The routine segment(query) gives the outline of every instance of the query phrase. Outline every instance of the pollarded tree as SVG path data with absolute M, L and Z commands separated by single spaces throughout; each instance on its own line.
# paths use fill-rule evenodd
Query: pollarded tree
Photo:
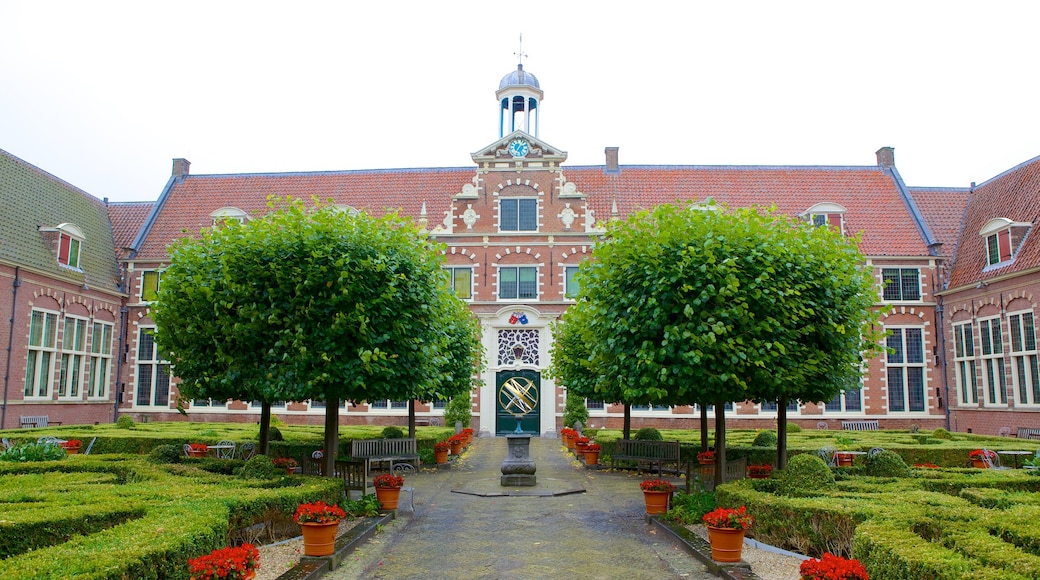
M 203 230 L 197 239 L 185 239 L 174 246 L 154 313 L 160 345 L 168 352 L 185 397 L 326 401 L 325 457 L 329 474 L 338 448 L 338 409 L 340 400 L 409 399 L 420 394 L 456 392 L 458 372 L 451 365 L 454 356 L 471 362 L 475 333 L 463 330 L 474 322 L 452 294 L 442 270 L 443 252 L 430 243 L 423 232 L 395 215 L 379 217 L 349 214 L 332 207 L 307 208 L 300 200 L 272 200 L 272 211 L 243 225 L 232 222 Z
M 583 368 L 620 384 L 621 399 L 673 405 L 712 404 L 716 406 L 716 460 L 721 467 L 725 461 L 725 403 L 784 395 L 801 397 L 811 389 L 813 397 L 836 394 L 843 382 L 811 383 L 823 369 L 848 375 L 847 361 L 859 358 L 869 332 L 871 294 L 854 246 L 758 208 L 723 211 L 715 206 L 688 208 L 664 205 L 611 224 L 581 282 L 583 339 L 588 352 Z M 822 294 L 854 302 L 850 308 L 839 308 L 834 302 L 816 301 Z M 813 256 L 829 243 L 834 250 Z M 723 470 L 716 469 L 717 483 Z

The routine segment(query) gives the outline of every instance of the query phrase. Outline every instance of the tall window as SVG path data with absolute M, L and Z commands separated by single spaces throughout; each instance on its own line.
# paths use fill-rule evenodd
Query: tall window
M 141 296 L 141 300 L 145 302 L 150 302 L 155 300 L 160 287 L 161 279 L 161 272 L 156 270 L 142 272 Z
M 579 286 L 575 278 L 578 271 L 578 266 L 564 266 L 564 272 L 565 288 L 564 297 L 568 299 L 575 299 L 579 292 Z
M 500 231 L 537 231 L 537 215 L 538 203 L 536 198 L 521 198 L 519 199 L 500 199 L 499 203 L 500 209 Z
M 1000 321 L 998 317 L 979 321 L 980 329 L 980 339 L 983 369 L 985 400 L 986 405 L 1007 405 L 1005 365 L 1003 354 L 1003 346 Z
M 908 328 L 890 328 L 891 333 L 887 339 L 887 383 L 889 408 L 890 412 L 916 412 L 925 411 L 923 328 L 916 327 Z
M 854 389 L 849 389 L 841 392 L 832 399 L 824 404 L 824 412 L 834 412 L 857 413 L 863 411 L 862 402 L 862 386 Z
M 987 253 L 987 264 L 991 265 L 1011 260 L 1012 256 L 1011 234 L 1010 228 L 999 231 L 986 237 Z
M 499 267 L 498 299 L 537 299 L 537 267 Z
M 882 272 L 883 286 L 883 300 L 888 301 L 915 301 L 921 299 L 920 286 L 920 276 L 918 268 L 883 268 Z
M 954 342 L 954 357 L 956 381 L 961 405 L 977 405 L 978 401 L 977 382 L 977 364 L 975 358 L 975 352 L 973 326 L 970 322 L 953 326 Z
M 57 352 L 56 345 L 57 313 L 38 310 L 33 310 L 31 315 L 24 394 L 24 398 L 49 398 L 51 394 L 51 387 L 53 380 L 53 372 L 54 358 Z
M 58 395 L 63 398 L 80 398 L 80 389 L 83 379 L 83 370 L 87 358 L 86 345 L 86 338 L 88 323 L 87 319 L 66 316 L 62 343 L 63 349 L 60 368 Z
M 112 337 L 113 325 L 95 321 L 93 324 L 89 363 L 88 380 L 88 398 L 103 399 L 108 397 L 107 387 L 110 381 L 112 361 Z
M 1040 370 L 1038 364 L 1034 318 L 1032 311 L 1009 314 L 1010 341 L 1014 388 L 1016 395 L 1016 404 L 1020 406 L 1040 405 Z
M 80 253 L 82 240 L 63 231 L 59 235 L 59 248 L 58 259 L 61 264 L 74 268 L 79 268 L 80 262 Z
M 170 379 L 168 362 L 161 359 L 157 351 L 154 338 L 155 328 L 142 328 L 139 333 L 138 346 L 136 392 L 135 404 L 139 406 L 154 406 L 167 407 L 169 403 L 169 387 Z
M 472 268 L 466 267 L 452 267 L 446 269 L 450 276 L 451 287 L 458 298 L 466 300 L 472 299 L 473 295 Z

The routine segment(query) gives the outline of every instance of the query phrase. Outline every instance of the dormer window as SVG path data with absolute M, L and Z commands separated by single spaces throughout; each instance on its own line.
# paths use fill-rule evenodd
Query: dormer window
M 245 211 L 234 207 L 224 207 L 214 211 L 210 215 L 214 226 L 219 225 L 223 222 L 234 221 L 241 223 L 245 223 L 247 219 L 247 215 Z
M 60 265 L 79 270 L 81 266 L 81 250 L 85 237 L 83 231 L 77 226 L 71 223 L 63 223 L 55 227 L 42 227 L 38 229 L 50 243 L 52 249 L 56 251 L 57 259 Z
M 814 205 L 800 215 L 817 227 L 829 226 L 835 228 L 839 233 L 844 234 L 844 215 L 847 209 L 839 204 L 826 202 Z
M 1006 218 L 994 218 L 987 222 L 980 231 L 979 235 L 986 240 L 987 267 L 1011 261 L 1021 243 L 1031 228 L 1032 224 L 1028 222 L 1015 222 Z

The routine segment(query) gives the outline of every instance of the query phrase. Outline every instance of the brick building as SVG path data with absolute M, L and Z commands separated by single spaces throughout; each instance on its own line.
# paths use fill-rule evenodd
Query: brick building
M 565 390 L 545 376 L 552 337 L 550 326 L 574 300 L 574 269 L 591 254 L 605 221 L 662 203 L 699 203 L 711 199 L 728 206 L 762 205 L 861 237 L 860 248 L 877 281 L 877 304 L 892 306 L 883 319 L 890 353 L 866 362 L 862 387 L 826 402 L 791 405 L 788 418 L 811 428 L 823 422 L 835 429 L 842 419 L 878 419 L 882 428 L 953 426 L 964 431 L 985 414 L 965 415 L 953 385 L 950 347 L 951 313 L 940 308 L 965 291 L 955 284 L 962 259 L 964 210 L 980 191 L 991 189 L 988 182 L 972 193 L 966 189 L 907 188 L 896 169 L 893 149 L 880 148 L 875 166 L 621 166 L 618 148 L 606 147 L 603 166 L 567 166 L 567 152 L 540 138 L 538 118 L 544 96 L 536 77 L 519 67 L 503 78 L 496 93 L 500 113 L 498 138 L 476 149 L 469 167 L 290 173 L 191 175 L 188 160 L 175 159 L 171 177 L 156 203 L 109 205 L 111 250 L 122 270 L 113 265 L 114 329 L 125 356 L 113 358 L 117 368 L 108 386 L 108 405 L 138 419 L 179 420 L 174 404 L 177 380 L 155 349 L 149 306 L 169 259 L 165 247 L 180 236 L 225 219 L 247 220 L 265 210 L 268 195 L 329 199 L 344 208 L 378 214 L 395 210 L 416 220 L 447 249 L 447 272 L 457 293 L 480 319 L 488 362 L 472 395 L 475 423 L 490 434 L 513 430 L 517 422 L 503 410 L 498 390 L 506 379 L 522 380 L 537 396 L 536 412 L 523 424 L 526 430 L 544 432 L 558 428 Z M 403 424 L 408 402 L 367 401 L 342 407 L 342 423 Z M 256 421 L 260 407 L 249 402 L 190 401 L 188 419 Z M 699 421 L 697 408 L 635 408 L 633 426 L 692 427 Z M 739 402 L 728 406 L 731 427 L 771 427 L 777 414 L 773 406 Z M 287 422 L 321 423 L 325 410 L 322 401 L 277 403 L 273 412 Z M 622 408 L 589 400 L 590 424 L 620 426 Z M 23 381 L 16 380 L 12 402 L 63 417 L 57 394 L 46 400 L 22 400 Z M 1020 230 L 1037 217 L 1008 212 L 1010 240 L 1029 240 Z M 442 410 L 431 403 L 415 403 L 419 422 L 436 422 Z M 10 358 L 12 376 L 21 377 L 28 359 L 24 346 Z M 23 345 L 31 327 L 26 313 L 13 325 Z M 1010 378 L 1016 358 L 1004 364 Z M 1021 255 L 1012 260 L 1030 272 Z M 17 310 L 30 309 L 18 297 Z

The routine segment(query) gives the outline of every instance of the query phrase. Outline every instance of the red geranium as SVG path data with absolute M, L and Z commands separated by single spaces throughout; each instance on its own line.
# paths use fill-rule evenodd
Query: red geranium
M 336 505 L 330 505 L 318 500 L 317 502 L 302 504 L 297 508 L 293 518 L 296 523 L 337 523 L 346 516 L 345 511 Z
M 705 525 L 710 527 L 736 529 L 743 530 L 750 528 L 753 523 L 753 517 L 747 511 L 745 505 L 737 509 L 723 508 L 719 508 L 704 515 L 702 519 Z
M 826 552 L 820 560 L 814 559 L 805 560 L 800 566 L 800 573 L 803 580 L 869 580 L 869 577 L 863 565 L 858 560 L 842 558 Z
M 773 469 L 771 465 L 767 464 L 760 465 L 749 465 L 747 469 L 750 475 L 769 475 Z
M 989 458 L 991 460 L 995 460 L 997 456 L 996 452 L 986 449 L 975 449 L 969 453 L 969 458 L 974 459 L 981 460 L 984 456 Z
M 668 481 L 657 479 L 655 480 L 645 480 L 640 484 L 642 491 L 656 491 L 671 492 L 677 488 Z
M 215 580 L 219 579 L 236 580 L 243 580 L 253 577 L 256 569 L 260 566 L 259 561 L 260 557 L 258 549 L 250 544 L 243 544 L 237 547 L 229 547 L 213 551 L 208 555 L 193 559 L 189 559 L 189 567 L 191 575 L 191 580 Z
M 373 483 L 375 487 L 387 488 L 402 487 L 404 483 L 404 479 L 402 476 L 398 476 L 388 473 L 376 476 L 373 480 Z
M 198 443 L 192 443 L 188 445 L 192 452 L 204 453 L 208 452 L 208 447 L 206 444 Z
M 448 451 L 451 445 L 446 441 L 439 441 L 434 443 L 434 451 Z
M 585 450 L 586 452 L 595 451 L 600 451 L 601 449 L 601 445 L 596 443 L 589 443 L 585 446 Z
M 698 461 L 714 461 L 715 457 L 715 452 L 710 450 L 704 451 L 697 454 Z

